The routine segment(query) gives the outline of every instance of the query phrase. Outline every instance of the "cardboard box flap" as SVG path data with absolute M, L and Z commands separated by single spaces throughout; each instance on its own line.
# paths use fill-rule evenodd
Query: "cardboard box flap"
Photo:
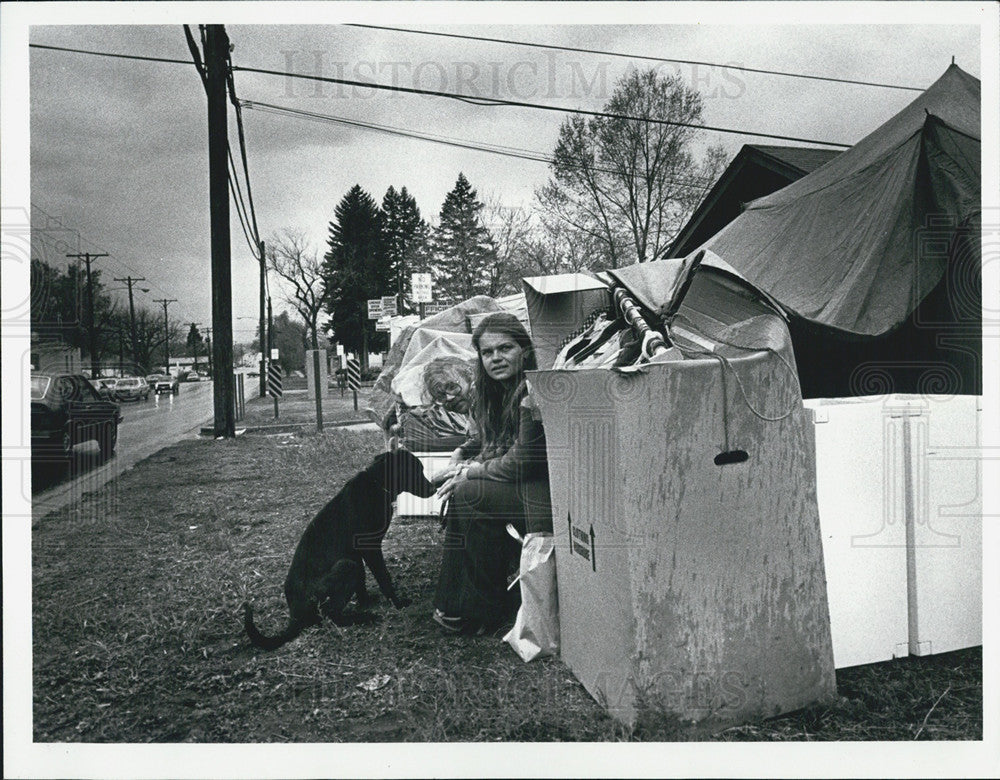
M 606 287 L 604 283 L 590 275 L 578 273 L 565 273 L 545 276 L 524 277 L 522 281 L 526 289 L 540 295 L 546 295 L 575 292 L 586 290 L 602 289 Z
M 598 309 L 607 308 L 611 302 L 609 289 L 603 282 L 585 274 L 568 273 L 548 276 L 529 277 L 523 278 L 523 283 L 532 339 L 539 368 L 548 370 L 552 365 L 564 338 L 579 328 L 590 313 Z

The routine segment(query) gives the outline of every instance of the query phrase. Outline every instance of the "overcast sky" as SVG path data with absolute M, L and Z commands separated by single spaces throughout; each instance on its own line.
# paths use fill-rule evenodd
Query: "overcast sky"
M 141 275 L 153 291 L 140 299 L 177 298 L 170 315 L 209 326 L 211 309 L 206 102 L 193 66 L 112 59 L 35 49 L 30 53 L 31 203 L 83 235 L 83 251 L 108 251 L 112 256 L 97 263 L 110 276 Z M 788 5 L 783 17 L 796 24 L 735 25 L 710 24 L 650 24 L 656 17 L 637 4 L 628 25 L 607 23 L 622 17 L 599 13 L 588 25 L 437 24 L 382 11 L 376 6 L 360 21 L 603 50 L 924 87 L 943 74 L 953 55 L 963 70 L 980 77 L 980 28 L 975 25 L 817 25 Z M 547 165 L 352 128 L 247 110 L 245 118 L 251 180 L 261 235 L 287 227 L 305 230 L 321 252 L 336 202 L 357 182 L 379 202 L 388 186 L 408 187 L 426 219 L 434 220 L 461 170 L 483 198 L 491 195 L 510 205 L 530 205 L 533 191 L 547 180 Z M 236 65 L 335 76 L 556 105 L 600 109 L 626 68 L 651 66 L 645 61 L 333 25 L 241 24 L 234 10 L 227 25 Z M 748 73 L 729 67 L 659 65 L 704 91 L 706 125 L 852 144 L 913 100 L 917 92 Z M 506 107 L 483 107 L 447 99 L 384 93 L 240 72 L 234 77 L 240 98 L 444 136 L 551 153 L 564 114 Z M 29 36 L 32 43 L 189 60 L 179 16 L 176 24 L 33 26 Z M 257 268 L 234 214 L 232 226 L 234 317 L 257 315 Z M 698 144 L 722 142 L 733 156 L 743 144 L 783 142 L 703 131 Z M 236 320 L 236 341 L 252 339 L 254 322 Z M 493 13 L 495 21 L 532 21 L 533 13 Z M 119 22 L 133 22 L 133 15 L 121 13 Z

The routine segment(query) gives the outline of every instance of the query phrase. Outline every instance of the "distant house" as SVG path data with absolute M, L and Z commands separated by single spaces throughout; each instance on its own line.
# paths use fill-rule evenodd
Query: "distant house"
M 695 250 L 739 215 L 747 202 L 773 193 L 816 169 L 839 154 L 840 150 L 803 147 L 749 145 L 744 145 L 674 240 L 668 251 L 668 257 L 682 257 Z
M 32 335 L 30 357 L 32 371 L 78 373 L 82 370 L 82 360 L 80 348 L 71 347 L 60 339 L 47 339 Z

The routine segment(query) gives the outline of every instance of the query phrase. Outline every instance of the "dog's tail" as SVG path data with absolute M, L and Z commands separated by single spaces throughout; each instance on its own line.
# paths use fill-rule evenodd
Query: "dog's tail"
M 247 634 L 252 644 L 265 650 L 274 650 L 295 638 L 308 626 L 304 623 L 290 618 L 288 625 L 280 634 L 270 637 L 263 634 L 258 630 L 253 621 L 253 614 L 249 603 L 244 602 L 243 606 L 244 614 L 244 626 Z

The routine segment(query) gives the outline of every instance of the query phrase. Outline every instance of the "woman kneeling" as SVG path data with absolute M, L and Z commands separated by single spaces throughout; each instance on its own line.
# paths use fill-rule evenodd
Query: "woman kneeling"
M 509 522 L 523 535 L 527 530 L 551 530 L 551 521 L 544 431 L 529 393 L 524 371 L 538 368 L 529 336 L 517 318 L 505 312 L 484 317 L 472 336 L 478 356 L 473 414 L 476 433 L 453 453 L 449 469 L 437 476 L 439 497 L 448 501 L 443 560 L 436 594 L 434 620 L 448 631 L 473 633 L 494 630 L 517 611 L 520 590 L 507 591 L 507 577 L 518 561 L 519 545 L 505 530 Z

